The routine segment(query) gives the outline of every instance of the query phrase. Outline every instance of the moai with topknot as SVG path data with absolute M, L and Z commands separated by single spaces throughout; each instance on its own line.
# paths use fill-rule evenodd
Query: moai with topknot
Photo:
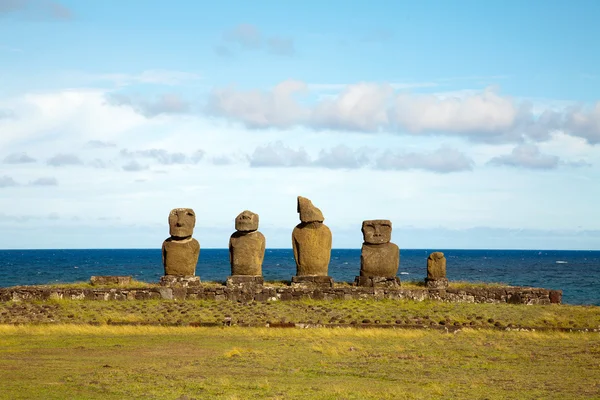
M 391 242 L 392 224 L 390 220 L 364 220 L 362 226 L 362 231 L 364 240 L 361 251 L 361 263 L 360 276 L 355 278 L 355 284 L 362 286 L 400 286 L 400 281 L 397 275 L 399 264 L 399 249 L 397 245 Z
M 292 235 L 292 245 L 297 268 L 297 274 L 292 279 L 292 286 L 307 287 L 333 287 L 333 280 L 328 274 L 328 268 L 331 255 L 332 237 L 330 229 L 323 223 L 324 219 L 323 215 L 320 209 L 314 206 L 310 200 L 298 195 L 297 202 L 297 210 L 301 222 L 294 229 Z
M 192 237 L 196 219 L 194 211 L 190 208 L 176 208 L 171 211 L 168 219 L 170 231 L 170 237 L 163 242 L 162 249 L 162 257 L 165 275 L 161 279 L 161 285 L 170 285 L 177 284 L 183 286 L 192 286 L 200 283 L 200 278 L 195 276 L 195 271 L 199 256 L 200 248 L 199 242 Z
M 245 210 L 236 217 L 235 222 L 235 227 L 236 231 L 231 236 L 229 242 L 229 249 L 231 269 L 231 275 L 227 280 L 227 286 L 243 284 L 263 284 L 262 269 L 262 265 L 264 258 L 266 243 L 264 235 L 258 231 L 259 219 L 258 214 Z

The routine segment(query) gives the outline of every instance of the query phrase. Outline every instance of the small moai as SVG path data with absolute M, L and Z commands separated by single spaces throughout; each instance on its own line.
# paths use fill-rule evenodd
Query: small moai
M 245 210 L 236 217 L 235 222 L 235 227 L 236 231 L 231 236 L 229 242 L 229 250 L 231 269 L 231 275 L 227 280 L 227 286 L 233 286 L 263 284 L 262 269 L 262 264 L 264 259 L 266 243 L 264 235 L 258 231 L 259 219 L 259 215 L 250 211 Z
M 427 277 L 425 280 L 426 286 L 431 289 L 446 289 L 448 286 L 448 280 L 446 277 L 446 259 L 443 252 L 432 252 L 429 256 L 427 260 Z
M 331 255 L 332 239 L 332 235 L 330 229 L 323 223 L 324 219 L 323 215 L 320 209 L 314 206 L 310 200 L 298 195 L 297 202 L 297 210 L 301 222 L 294 229 L 292 235 L 292 245 L 297 268 L 297 272 L 296 276 L 292 277 L 292 286 L 301 287 L 333 287 L 333 280 L 328 274 L 328 268 Z
M 361 251 L 361 263 L 360 276 L 355 277 L 355 285 L 362 286 L 387 286 L 396 287 L 400 285 L 400 280 L 397 276 L 399 265 L 399 249 L 397 245 L 391 242 L 392 224 L 390 220 L 365 220 L 362 224 L 362 231 L 364 240 Z
M 162 257 L 164 268 L 164 275 L 161 279 L 160 284 L 166 286 L 196 286 L 200 284 L 200 279 L 195 274 L 196 266 L 199 258 L 200 246 L 198 241 L 192 237 L 194 227 L 196 221 L 194 211 L 190 208 L 176 208 L 171 211 L 168 219 L 170 231 L 170 237 L 163 242 L 162 249 Z

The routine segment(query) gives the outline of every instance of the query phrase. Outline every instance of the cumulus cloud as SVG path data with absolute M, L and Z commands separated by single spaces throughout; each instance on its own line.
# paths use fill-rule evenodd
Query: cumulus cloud
M 16 181 L 13 178 L 6 175 L 2 176 L 0 176 L 0 188 L 3 188 L 16 186 L 18 185 Z
M 318 157 L 313 164 L 316 166 L 320 166 L 333 169 L 342 168 L 354 169 L 359 168 L 369 163 L 369 160 L 366 149 L 354 150 L 344 145 L 339 145 L 327 150 L 321 150 Z
M 367 83 L 361 83 L 354 85 L 350 85 L 338 96 L 332 99 L 325 99 L 314 107 L 311 117 L 311 125 L 318 128 L 334 129 L 338 130 L 377 131 L 380 127 L 388 125 L 387 106 L 393 91 L 392 86 Z
M 47 160 L 47 164 L 56 167 L 72 165 L 79 165 L 84 164 L 79 157 L 73 154 L 57 154 Z
M 6 164 L 17 164 L 32 163 L 37 162 L 35 158 L 31 157 L 24 152 L 20 152 L 22 153 L 13 153 L 5 157 L 3 161 Z
M 138 157 L 154 159 L 159 163 L 164 165 L 187 164 L 195 164 L 202 160 L 205 154 L 204 150 L 197 150 L 189 156 L 181 152 L 170 152 L 164 149 L 151 149 L 131 151 L 124 149 L 119 152 L 121 156 L 133 158 Z
M 472 170 L 473 162 L 468 156 L 455 149 L 446 147 L 442 147 L 430 153 L 403 152 L 387 150 L 375 161 L 375 168 L 385 170 L 407 170 L 416 169 L 442 173 L 458 172 Z
M 42 177 L 37 179 L 30 182 L 31 187 L 32 186 L 57 186 L 58 182 L 56 178 L 52 177 Z
M 515 103 L 509 98 L 500 96 L 489 88 L 481 93 L 477 93 L 463 97 L 454 97 L 442 98 L 432 95 L 414 95 L 402 94 L 396 97 L 394 104 L 390 112 L 391 120 L 401 129 L 405 129 L 413 133 L 429 132 L 442 133 L 460 133 L 475 139 L 501 135 L 511 132 L 516 124 L 519 110 Z
M 293 126 L 303 121 L 306 116 L 306 112 L 292 96 L 306 89 L 306 84 L 296 81 L 284 81 L 269 91 L 252 90 L 248 91 L 239 91 L 232 88 L 214 90 L 209 98 L 206 110 L 209 114 L 232 119 L 240 122 L 250 128 L 284 128 Z
M 280 142 L 263 146 L 257 147 L 251 156 L 249 156 L 250 167 L 271 167 L 275 166 L 282 167 L 297 167 L 310 165 L 309 157 L 307 153 L 304 149 L 294 150 L 284 145 Z
M 515 147 L 512 151 L 511 154 L 498 156 L 493 158 L 488 162 L 490 165 L 516 167 L 545 170 L 554 169 L 559 166 L 560 158 L 554 155 L 549 155 L 541 153 L 538 147 L 532 144 L 524 144 Z
M 180 114 L 189 113 L 191 110 L 191 104 L 178 95 L 174 94 L 163 94 L 154 99 L 149 100 L 144 98 L 118 93 L 109 93 L 106 97 L 108 104 L 115 106 L 125 106 L 130 107 L 136 112 L 148 118 L 154 117 L 167 114 Z
M 567 111 L 565 119 L 565 130 L 570 134 L 585 139 L 590 145 L 600 144 L 600 102 L 597 102 L 593 108 L 589 109 L 582 107 L 571 108 Z
M 361 83 L 346 86 L 338 94 L 321 97 L 312 105 L 303 105 L 295 97 L 299 92 L 316 88 L 297 81 L 284 81 L 271 90 L 265 91 L 257 90 L 215 89 L 209 99 L 206 110 L 210 114 L 234 120 L 252 128 L 288 128 L 299 125 L 317 130 L 328 129 L 342 131 L 385 132 L 416 135 L 430 134 L 459 136 L 475 142 L 500 143 L 521 143 L 527 138 L 537 141 L 549 140 L 552 133 L 563 127 L 563 114 L 549 110 L 535 116 L 530 104 L 517 102 L 510 97 L 502 96 L 490 88 L 480 92 L 469 92 L 450 95 L 426 95 L 399 93 L 399 88 L 391 84 Z M 594 132 L 595 125 L 586 121 L 594 119 L 589 117 L 579 124 Z
M 2 14 L 17 13 L 23 13 L 31 15 L 38 15 L 45 18 L 62 20 L 71 19 L 72 17 L 72 13 L 70 9 L 58 2 L 49 0 L 0 0 L 0 17 Z
M 471 170 L 474 162 L 463 153 L 451 148 L 443 147 L 432 153 L 411 153 L 389 150 L 382 153 L 367 148 L 354 149 L 342 144 L 333 147 L 329 149 L 322 149 L 314 160 L 303 148 L 295 149 L 285 146 L 280 141 L 256 148 L 253 154 L 248 157 L 251 167 L 318 167 L 332 169 L 356 169 L 366 167 L 384 170 L 400 170 L 419 169 L 439 173 L 447 173 Z

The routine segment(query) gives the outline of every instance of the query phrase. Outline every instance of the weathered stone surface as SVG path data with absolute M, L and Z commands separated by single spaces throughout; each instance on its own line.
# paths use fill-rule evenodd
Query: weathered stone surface
M 194 211 L 190 208 L 177 208 L 170 211 L 168 222 L 169 220 L 170 234 L 171 236 L 177 238 L 186 238 L 192 236 L 195 223 L 195 215 Z
M 309 199 L 298 195 L 297 200 L 297 211 L 299 215 L 301 222 L 305 223 L 312 222 L 323 222 L 324 220 L 323 214 L 319 208 L 315 207 Z
M 161 277 L 159 282 L 161 286 L 172 287 L 196 287 L 200 286 L 201 282 L 199 277 L 195 276 L 170 275 L 166 275 Z
M 426 286 L 427 288 L 434 289 L 444 289 L 448 287 L 449 283 L 448 279 L 444 278 L 431 279 L 427 278 L 425 280 Z
M 382 244 L 387 243 L 391 241 L 392 225 L 391 220 L 365 220 L 362 224 L 362 228 L 361 230 L 363 234 L 364 243 L 371 244 Z
M 370 287 L 382 287 L 399 288 L 401 284 L 400 278 L 396 277 L 364 276 L 356 276 L 354 283 L 355 286 Z
M 537 288 L 515 287 L 462 287 L 458 289 L 449 288 L 445 290 L 407 289 L 392 287 L 387 288 L 359 287 L 331 287 L 333 280 L 329 277 L 310 276 L 312 277 L 293 277 L 294 282 L 301 285 L 303 280 L 306 286 L 299 285 L 288 287 L 269 287 L 268 283 L 264 286 L 256 286 L 254 290 L 244 290 L 237 287 L 191 286 L 140 288 L 104 288 L 88 289 L 29 287 L 0 288 L 0 301 L 26 301 L 56 299 L 87 300 L 130 300 L 181 299 L 251 301 L 296 300 L 301 298 L 338 299 L 405 299 L 417 301 L 434 300 L 456 302 L 487 303 L 496 303 L 519 302 L 519 304 L 531 304 L 550 305 L 552 297 L 558 301 L 562 298 L 562 291 Z
M 306 276 L 310 275 L 327 276 L 329 263 L 331 254 L 332 236 L 330 229 L 322 222 L 324 219 L 320 210 L 312 205 L 311 201 L 298 195 L 298 211 L 300 215 L 301 223 L 295 227 L 292 233 L 292 243 L 297 269 L 297 276 Z
M 380 277 L 387 277 L 391 278 L 396 276 L 399 266 L 399 249 L 397 245 L 393 243 L 373 244 L 363 243 L 361 251 L 361 265 L 360 276 Z
M 102 285 L 112 285 L 117 284 L 115 285 L 125 286 L 131 283 L 132 276 L 92 276 L 90 280 L 90 284 L 95 286 Z
M 264 258 L 266 243 L 264 235 L 260 231 L 244 232 L 238 231 L 231 235 L 229 243 L 229 247 L 231 270 L 231 275 L 254 275 L 258 276 L 262 275 L 262 265 Z
M 177 240 L 173 238 L 169 238 L 163 242 L 162 251 L 164 270 L 165 275 L 171 275 L 190 276 L 195 275 L 195 271 L 198 260 L 200 249 L 199 242 L 195 239 L 190 237 L 182 240 Z
M 264 281 L 263 277 L 261 276 L 238 275 L 234 275 L 228 277 L 226 281 L 226 287 L 243 287 L 247 286 L 248 287 L 259 286 L 263 285 Z
M 236 217 L 235 222 L 235 228 L 237 231 L 246 232 L 257 231 L 259 224 L 259 215 L 248 210 L 245 210 Z
M 329 263 L 331 254 L 332 236 L 330 229 L 321 222 L 300 223 L 295 227 L 292 234 L 292 241 L 294 256 L 296 263 L 298 276 L 309 275 L 316 275 L 327 276 Z
M 446 259 L 443 252 L 434 252 L 429 255 L 427 262 L 427 279 L 430 280 L 438 279 L 442 278 L 446 279 Z
M 318 288 L 333 288 L 333 278 L 329 276 L 315 275 L 301 275 L 299 276 L 293 276 L 292 279 L 291 286 L 295 288 L 313 289 Z
M 171 275 L 190 276 L 195 275 L 195 271 L 198 260 L 200 248 L 198 241 L 192 238 L 193 229 L 195 225 L 195 212 L 190 208 L 176 208 L 171 211 L 168 219 L 171 237 L 164 241 L 162 247 L 162 257 L 165 275 Z

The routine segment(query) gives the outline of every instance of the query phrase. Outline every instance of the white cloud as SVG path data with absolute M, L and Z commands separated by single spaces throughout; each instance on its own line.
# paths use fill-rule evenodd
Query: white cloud
M 356 169 L 366 165 L 370 162 L 368 155 L 369 151 L 368 149 L 354 150 L 347 146 L 343 145 L 339 145 L 327 150 L 321 150 L 318 157 L 313 164 L 316 166 L 320 166 L 333 169 L 340 168 Z
M 376 131 L 381 127 L 388 126 L 387 108 L 393 89 L 388 85 L 383 85 L 368 83 L 360 83 L 355 85 L 350 85 L 338 96 L 333 99 L 325 99 L 314 107 L 311 118 L 311 125 L 318 128 L 333 129 L 339 130 Z
M 106 97 L 109 104 L 116 106 L 128 106 L 138 113 L 146 117 L 150 118 L 165 114 L 184 114 L 191 112 L 191 104 L 178 95 L 169 93 L 161 95 L 154 99 L 149 100 L 140 96 L 135 96 L 118 93 L 109 93 Z
M 250 166 L 253 167 L 289 167 L 308 166 L 310 163 L 309 157 L 304 149 L 294 150 L 283 145 L 281 141 L 264 146 L 257 147 L 249 158 Z
M 566 131 L 572 135 L 583 138 L 589 143 L 593 145 L 600 143 L 600 102 L 597 102 L 594 107 L 590 109 L 586 109 L 582 107 L 573 108 L 567 111 L 565 126 Z
M 78 156 L 74 154 L 57 154 L 47 160 L 47 164 L 56 167 L 66 166 L 81 165 L 83 164 L 82 160 Z
M 32 186 L 57 186 L 58 182 L 56 178 L 52 177 L 42 177 L 34 180 L 30 182 L 31 187 Z
M 545 154 L 541 153 L 538 147 L 532 144 L 524 144 L 515 147 L 512 151 L 511 154 L 498 156 L 493 158 L 489 161 L 489 164 L 499 166 L 520 167 L 524 168 L 545 170 L 554 169 L 559 166 L 560 159 L 558 156 Z
M 21 153 L 14 153 L 10 154 L 4 158 L 3 162 L 6 164 L 19 164 L 32 163 L 37 162 L 35 158 L 31 157 L 24 152 L 19 152 Z
M 473 162 L 469 157 L 454 148 L 442 147 L 431 153 L 402 152 L 389 150 L 383 153 L 376 161 L 375 168 L 383 170 L 409 170 L 413 169 L 429 171 L 440 173 L 446 173 L 472 170 Z
M 293 97 L 296 93 L 304 91 L 307 87 L 304 83 L 296 81 L 284 81 L 276 86 L 270 91 L 251 90 L 247 91 L 238 91 L 232 88 L 222 89 L 214 89 L 208 101 L 207 110 L 210 114 L 232 119 L 240 122 L 250 128 L 287 128 L 299 123 L 306 117 L 306 111 L 297 103 Z
M 164 149 L 151 149 L 131 151 L 124 149 L 118 154 L 125 157 L 138 157 L 154 159 L 160 164 L 166 165 L 183 164 L 195 164 L 202 160 L 205 154 L 204 150 L 198 150 L 194 152 L 189 156 L 181 152 L 170 152 Z
M 11 177 L 6 175 L 2 176 L 0 176 L 0 188 L 4 188 L 9 187 L 16 186 L 18 185 L 16 181 Z

